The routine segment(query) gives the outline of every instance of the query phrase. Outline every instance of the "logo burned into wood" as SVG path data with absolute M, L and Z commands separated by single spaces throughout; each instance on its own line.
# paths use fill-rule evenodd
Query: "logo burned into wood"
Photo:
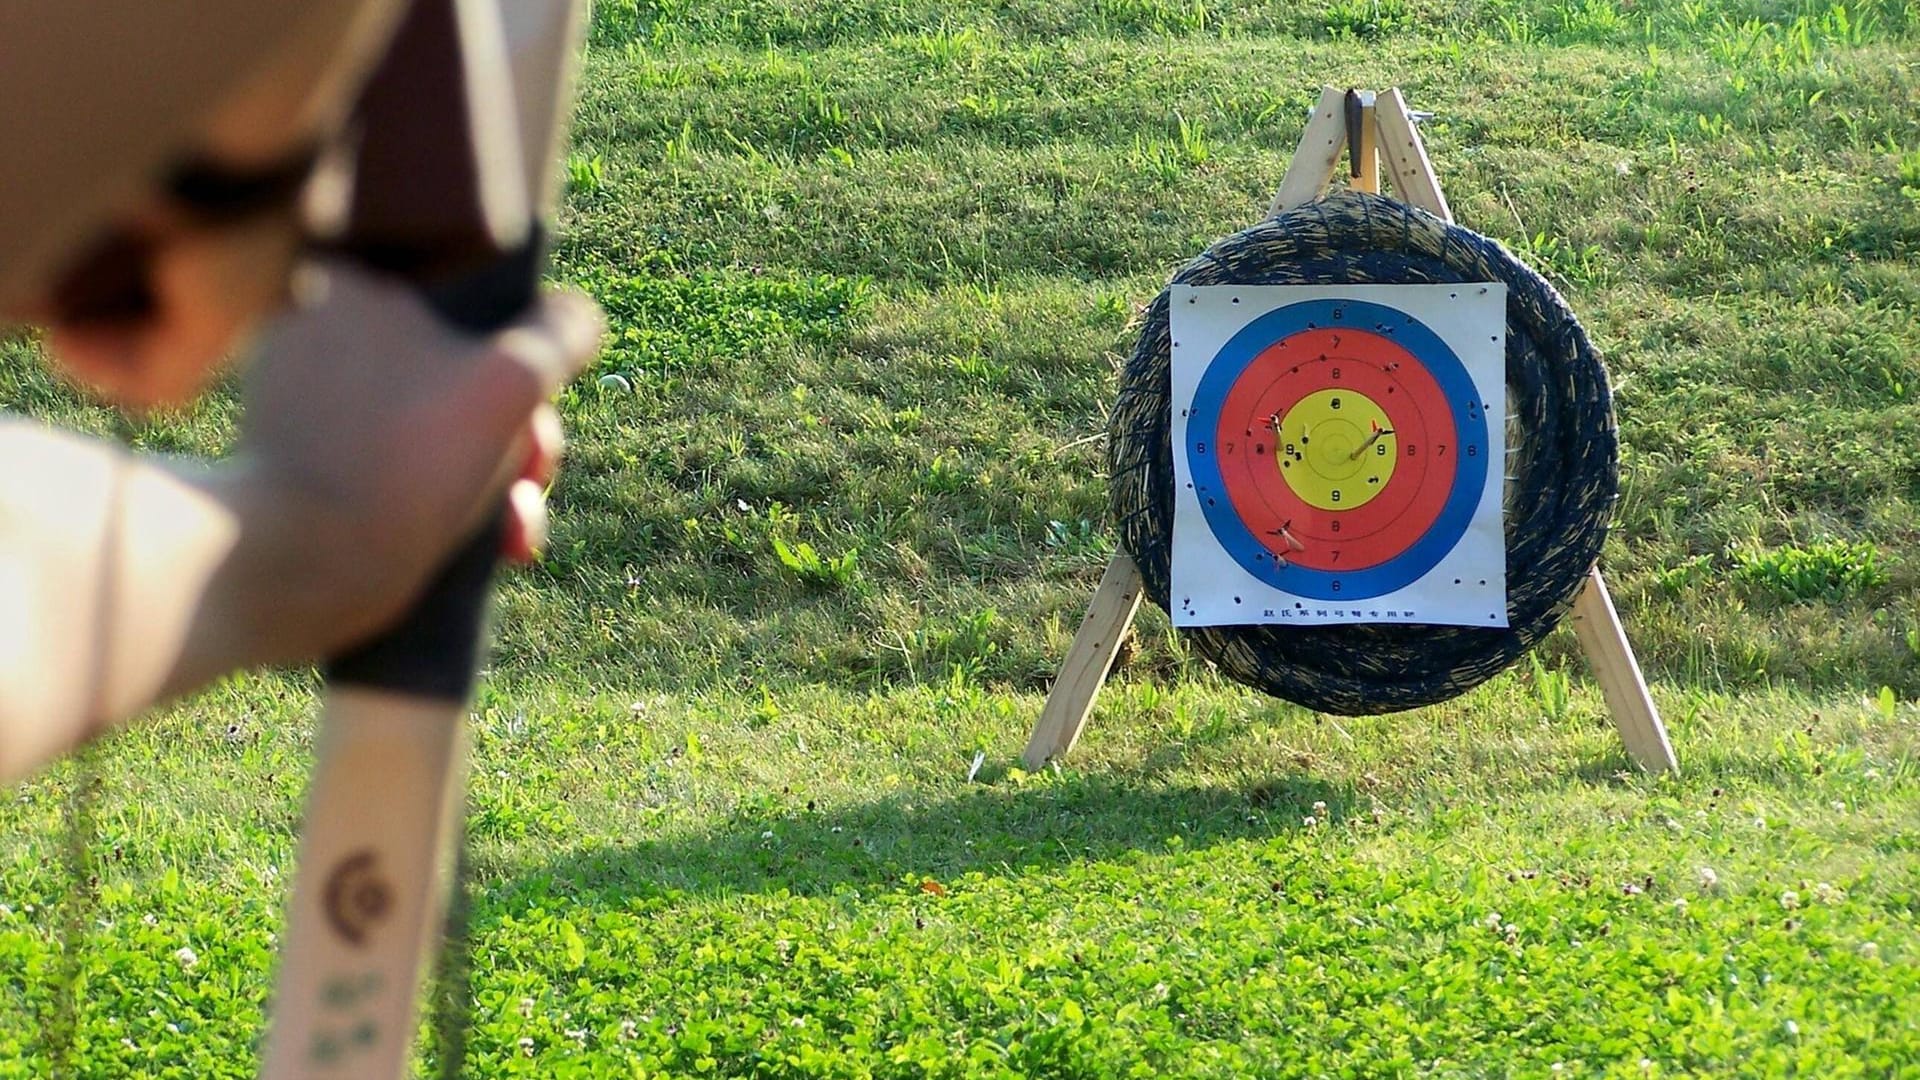
M 353 946 L 363 946 L 371 932 L 391 913 L 394 898 L 392 886 L 378 869 L 376 854 L 370 849 L 362 849 L 343 858 L 326 877 L 322 899 L 323 911 L 328 922 L 338 936 Z

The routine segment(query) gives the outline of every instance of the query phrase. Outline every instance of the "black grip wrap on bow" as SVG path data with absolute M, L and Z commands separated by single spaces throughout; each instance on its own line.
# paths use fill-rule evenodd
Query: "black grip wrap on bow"
M 324 670 L 328 681 L 459 702 L 465 701 L 473 688 L 493 570 L 497 561 L 505 520 L 500 510 L 442 566 L 405 618 L 378 636 L 331 661 Z M 483 335 L 511 323 L 529 308 L 535 298 L 545 246 L 543 234 L 536 228 L 524 243 L 474 271 L 422 285 L 422 293 L 434 309 L 451 324 Z M 408 272 L 407 260 L 391 250 L 353 253 L 376 268 Z

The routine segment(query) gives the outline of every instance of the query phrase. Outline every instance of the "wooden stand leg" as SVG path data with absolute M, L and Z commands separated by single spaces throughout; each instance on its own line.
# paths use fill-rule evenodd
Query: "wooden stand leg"
M 1449 223 L 1455 219 L 1437 180 L 1416 125 L 1399 89 L 1393 88 L 1379 95 L 1375 111 L 1380 140 L 1380 155 L 1385 159 L 1390 177 L 1400 199 L 1411 205 L 1425 209 Z
M 1022 758 L 1029 769 L 1038 769 L 1048 761 L 1062 758 L 1076 742 L 1143 596 L 1143 581 L 1131 558 L 1123 552 L 1112 560 L 1099 583 L 1086 615 L 1053 686 Z
M 1662 722 L 1651 699 L 1636 660 L 1598 568 L 1594 568 L 1576 601 L 1571 615 L 1576 636 L 1591 665 L 1629 756 L 1647 772 L 1678 771 L 1678 764 Z
M 1320 98 L 1310 116 L 1286 173 L 1268 211 L 1270 217 L 1316 198 L 1324 191 L 1335 172 L 1346 141 L 1344 118 L 1344 92 L 1328 85 L 1323 87 Z

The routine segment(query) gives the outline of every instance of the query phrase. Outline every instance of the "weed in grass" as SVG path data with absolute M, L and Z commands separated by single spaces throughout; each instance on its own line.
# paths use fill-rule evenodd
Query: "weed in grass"
M 1873 700 L 1875 708 L 1883 720 L 1890 721 L 1896 719 L 1898 707 L 1898 699 L 1891 687 L 1882 686 Z
M 910 37 L 911 47 L 937 67 L 943 69 L 955 69 L 972 66 L 990 51 L 980 34 L 972 27 L 943 25 L 933 30 Z
M 1071 557 L 1082 558 L 1103 558 L 1111 554 L 1114 543 L 1093 521 L 1083 518 L 1071 523 L 1055 520 L 1048 521 L 1044 542 L 1051 549 Z
M 569 196 L 579 198 L 599 193 L 605 183 L 605 163 L 601 155 L 596 154 L 589 157 L 581 153 L 574 153 L 569 155 L 566 161 L 567 189 Z
M 1881 563 L 1878 549 L 1872 543 L 1831 540 L 1769 549 L 1737 547 L 1730 552 L 1735 579 L 1750 588 L 1788 602 L 1840 601 L 1886 585 L 1890 574 Z
M 578 283 L 597 298 L 610 316 L 609 343 L 601 361 L 603 368 L 662 378 L 675 371 L 708 372 L 766 355 L 784 345 L 829 340 L 849 327 L 867 302 L 869 290 L 859 281 L 821 276 L 798 278 L 734 271 L 675 274 L 666 259 L 655 259 L 655 272 L 640 276 L 617 277 L 597 273 L 582 276 Z
M 665 139 L 662 144 L 661 160 L 670 165 L 678 164 L 683 165 L 691 161 L 696 151 L 695 142 L 695 135 L 690 121 L 683 121 L 677 134 Z
M 1559 4 L 1553 14 L 1559 25 L 1555 35 L 1556 40 L 1591 42 L 1604 42 L 1616 40 L 1624 33 L 1628 25 L 1626 17 L 1614 0 L 1576 0 Z
M 810 585 L 826 588 L 848 588 L 859 582 L 858 549 L 850 548 L 838 556 L 822 556 L 810 543 L 800 542 L 790 545 L 777 536 L 770 541 L 779 564 L 801 581 Z
M 985 608 L 956 617 L 938 619 L 916 629 L 910 640 L 911 656 L 917 658 L 920 669 L 931 675 L 945 674 L 950 683 L 950 691 L 956 687 L 977 686 L 989 673 L 1000 650 L 996 638 L 999 622 L 998 614 L 993 608 Z
M 1328 7 L 1324 16 L 1324 25 L 1328 34 L 1336 38 L 1370 38 L 1391 33 L 1410 25 L 1412 14 L 1405 0 L 1335 0 Z
M 1900 152 L 1897 161 L 1897 180 L 1900 192 L 1920 208 L 1920 150 Z
M 1539 43 L 1544 37 L 1543 31 L 1538 27 L 1529 13 L 1524 11 L 1502 11 L 1495 19 L 1501 40 L 1510 45 L 1531 45 Z
M 1552 724 L 1558 725 L 1565 722 L 1568 716 L 1571 698 L 1571 678 L 1565 671 L 1550 669 L 1542 662 L 1537 653 L 1529 654 L 1533 690 L 1541 718 Z
M 1574 245 L 1560 237 L 1538 232 L 1519 243 L 1516 253 L 1537 270 L 1558 276 L 1566 283 L 1582 286 L 1592 286 L 1602 283 L 1605 274 L 1603 249 L 1597 244 Z
M 1180 162 L 1188 168 L 1200 167 L 1214 156 L 1206 134 L 1205 125 L 1198 121 L 1189 121 L 1185 115 L 1176 114 L 1176 145 Z

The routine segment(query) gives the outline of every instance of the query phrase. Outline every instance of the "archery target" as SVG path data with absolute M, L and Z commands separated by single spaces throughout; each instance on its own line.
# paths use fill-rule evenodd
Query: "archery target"
M 1503 627 L 1507 626 L 1503 520 L 1505 284 L 1171 287 L 1173 454 L 1177 484 L 1170 570 L 1175 625 L 1418 623 Z

